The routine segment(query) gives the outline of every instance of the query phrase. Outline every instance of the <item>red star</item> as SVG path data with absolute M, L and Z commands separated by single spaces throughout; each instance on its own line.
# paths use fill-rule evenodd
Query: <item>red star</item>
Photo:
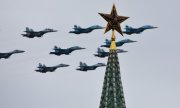
M 121 29 L 120 23 L 124 22 L 125 20 L 129 18 L 130 17 L 122 16 L 118 16 L 117 13 L 114 3 L 111 11 L 111 14 L 107 14 L 99 13 L 108 23 L 106 27 L 105 33 L 112 29 L 112 30 L 116 30 L 117 31 L 123 36 L 123 33 Z

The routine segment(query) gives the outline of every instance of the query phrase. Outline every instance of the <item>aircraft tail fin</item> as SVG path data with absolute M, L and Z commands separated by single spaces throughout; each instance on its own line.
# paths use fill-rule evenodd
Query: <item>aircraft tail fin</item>
M 101 52 L 101 49 L 99 48 L 97 48 L 98 51 L 96 52 Z
M 80 67 L 87 66 L 87 64 L 85 63 L 80 62 Z
M 40 68 L 43 67 L 43 66 L 40 62 L 38 67 Z
M 55 45 L 53 49 L 54 50 L 58 50 L 58 47 Z
M 54 48 L 55 49 L 59 48 L 55 45 Z
M 77 25 L 74 25 L 74 28 L 77 28 Z
M 126 25 L 125 28 L 130 28 L 130 26 L 128 25 Z
M 85 66 L 87 66 L 87 64 L 85 63 L 82 64 Z
M 44 64 L 39 63 L 39 64 L 38 68 L 42 68 L 47 66 Z
M 80 60 L 80 66 L 84 65 L 83 64 Z
M 30 27 L 26 27 L 26 31 L 24 32 L 33 32 L 35 30 L 28 28 Z
M 32 32 L 35 30 L 31 29 L 29 30 Z
M 105 43 L 108 44 L 112 43 L 111 42 L 111 40 L 105 39 Z
M 30 31 L 31 30 L 27 27 L 26 26 L 26 31 Z
M 127 25 L 126 24 L 125 29 L 132 29 L 132 27 Z
M 75 24 L 73 29 L 80 29 L 81 27 L 76 25 Z
M 102 49 L 98 48 L 98 52 L 100 53 L 101 52 L 106 52 Z

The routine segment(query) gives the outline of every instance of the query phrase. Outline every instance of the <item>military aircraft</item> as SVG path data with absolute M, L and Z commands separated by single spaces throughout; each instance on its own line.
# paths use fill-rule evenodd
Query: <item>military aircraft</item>
M 61 47 L 54 46 L 53 51 L 54 49 L 54 52 L 50 52 L 50 54 L 53 54 L 59 56 L 63 54 L 68 55 L 74 51 L 77 50 L 81 50 L 86 48 L 82 48 L 78 46 L 76 46 L 65 49 L 59 48 Z
M 57 30 L 55 30 L 47 28 L 43 30 L 39 31 L 35 31 L 32 29 L 28 29 L 30 28 L 26 27 L 26 31 L 23 31 L 27 34 L 20 34 L 24 37 L 31 38 L 37 37 L 41 37 L 45 34 L 51 32 L 57 32 Z
M 86 28 L 81 28 L 80 26 L 74 25 L 74 29 L 73 27 L 74 31 L 70 31 L 69 33 L 80 34 L 85 33 L 89 33 L 96 29 L 103 29 L 105 28 L 98 25 L 96 25 Z
M 106 52 L 102 49 L 98 48 L 97 54 L 95 54 L 93 55 L 101 58 L 104 58 L 109 56 L 109 52 Z M 117 49 L 117 53 L 122 53 L 129 52 L 121 49 Z
M 21 53 L 25 52 L 26 51 L 19 50 L 15 50 L 10 52 L 4 53 L 0 53 L 0 60 L 1 58 L 8 59 L 12 54 Z
M 54 72 L 57 68 L 64 67 L 68 67 L 70 65 L 64 64 L 60 64 L 55 66 L 47 67 L 47 66 L 43 64 L 43 66 L 40 62 L 38 67 L 36 68 L 39 68 L 34 71 L 42 73 L 50 72 Z
M 116 46 L 118 47 L 124 45 L 126 43 L 131 43 L 136 42 L 138 41 L 134 41 L 129 39 L 126 39 L 116 42 Z M 106 39 L 105 41 L 105 45 L 101 45 L 101 47 L 104 47 L 109 48 L 111 44 L 111 40 Z
M 157 28 L 159 27 L 156 27 L 148 25 L 143 26 L 138 28 L 134 28 L 127 25 L 125 27 L 125 31 L 122 32 L 128 35 L 135 34 L 139 34 L 142 33 L 144 30 Z
M 94 65 L 89 66 L 85 63 L 80 62 L 80 64 L 79 68 L 75 69 L 81 71 L 95 70 L 97 67 L 107 66 L 103 63 L 98 63 Z

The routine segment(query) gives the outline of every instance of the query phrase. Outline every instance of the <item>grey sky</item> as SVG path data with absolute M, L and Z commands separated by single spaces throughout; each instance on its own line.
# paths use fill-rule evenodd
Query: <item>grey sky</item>
M 167 1 L 163 0 L 138 0 L 134 1 L 130 0 L 0 0 L 0 52 L 5 52 L 18 49 L 27 51 L 23 54 L 12 55 L 8 60 L 2 59 L 0 61 L 0 108 L 98 108 L 99 106 L 105 69 L 106 68 L 99 68 L 94 71 L 90 71 L 86 73 L 75 70 L 79 64 L 79 61 L 83 61 L 90 65 L 99 62 L 107 63 L 107 59 L 102 59 L 92 56 L 96 51 L 97 47 L 101 45 L 106 37 L 110 39 L 110 32 L 104 35 L 104 30 L 96 30 L 89 34 L 78 35 L 70 34 L 68 33 L 75 24 L 85 27 L 98 24 L 104 26 L 107 24 L 98 14 L 98 12 L 106 13 L 110 13 L 112 4 L 115 3 L 119 15 L 129 16 L 130 18 L 122 24 L 123 29 L 126 24 L 132 26 L 137 27 L 148 24 L 159 27 L 158 29 L 148 30 L 141 34 L 122 37 L 116 32 L 117 40 L 119 40 L 127 38 L 138 41 L 137 43 L 127 44 L 121 48 L 130 52 L 119 55 L 119 58 L 122 78 L 127 108 L 179 108 L 180 92 L 180 77 L 179 69 L 180 63 L 180 43 L 179 22 L 180 16 L 178 13 L 180 1 L 176 0 Z M 46 34 L 43 38 L 37 38 L 29 39 L 21 36 L 26 26 L 27 26 L 36 30 L 41 30 L 45 28 L 51 28 L 59 30 L 59 32 Z M 68 56 L 64 55 L 60 57 L 48 54 L 55 45 L 65 48 L 76 45 L 87 48 L 86 50 L 76 51 Z M 72 65 L 68 68 L 61 68 L 52 73 L 41 74 L 34 71 L 39 62 L 49 65 L 55 65 L 61 63 Z

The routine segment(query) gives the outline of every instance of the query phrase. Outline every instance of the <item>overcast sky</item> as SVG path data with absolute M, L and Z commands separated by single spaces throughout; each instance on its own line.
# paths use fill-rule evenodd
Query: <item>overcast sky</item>
M 95 25 L 106 26 L 106 21 L 98 15 L 98 12 L 106 13 L 110 13 L 113 3 L 115 4 L 119 15 L 127 16 L 131 17 L 122 24 L 121 25 L 123 29 L 127 25 L 135 27 L 139 27 L 147 24 L 160 27 L 157 29 L 144 31 L 142 34 L 126 36 L 122 37 L 116 32 L 117 40 L 128 39 L 134 40 L 139 42 L 124 45 L 121 49 L 127 50 L 129 53 L 119 54 L 119 58 L 126 103 L 127 108 L 180 108 L 179 102 L 180 98 L 180 73 L 179 69 L 180 65 L 180 40 L 179 25 L 180 14 L 178 14 L 180 0 L 138 0 L 134 1 L 130 0 L 0 0 L 0 52 L 6 52 L 14 50 L 14 49 L 25 50 L 25 53 L 13 55 L 8 59 L 0 59 L 0 108 L 98 108 L 99 106 L 102 89 L 105 70 L 105 67 L 99 68 L 94 71 L 83 72 L 74 70 L 78 67 L 80 61 L 86 62 L 89 66 L 98 63 L 98 62 L 107 63 L 107 59 L 98 58 L 93 56 L 99 46 L 104 42 L 105 38 L 110 39 L 112 33 L 103 34 L 105 30 L 96 30 L 89 34 L 76 35 L 67 33 L 73 28 L 74 24 L 84 27 Z M 36 38 L 30 39 L 21 36 L 26 27 L 29 27 L 35 30 L 41 30 L 45 28 L 52 28 L 58 30 L 58 32 L 46 34 L 41 38 Z M 54 46 L 56 45 L 62 48 L 67 48 L 73 46 L 80 46 L 88 49 L 72 52 L 71 55 L 61 55 L 63 56 L 48 55 Z M 38 63 L 42 63 L 51 66 L 62 63 L 69 64 L 71 67 L 59 68 L 55 72 L 43 74 L 34 71 L 38 65 Z M 109 50 L 104 48 L 107 52 Z

